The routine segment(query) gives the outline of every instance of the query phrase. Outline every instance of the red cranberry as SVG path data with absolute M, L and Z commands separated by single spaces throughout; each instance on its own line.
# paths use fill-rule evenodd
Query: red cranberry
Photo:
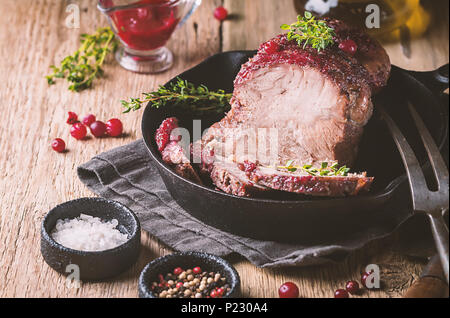
M 83 118 L 82 123 L 88 127 L 94 122 L 96 121 L 96 119 L 95 115 L 91 114 L 87 115 Z
M 211 298 L 217 298 L 218 296 L 217 291 L 216 290 L 212 290 L 210 294 Z
M 217 20 L 222 21 L 224 21 L 228 16 L 228 12 L 224 7 L 220 6 L 221 7 L 217 7 L 214 12 L 214 16 Z
M 298 298 L 299 294 L 299 290 L 296 284 L 291 282 L 286 282 L 280 286 L 278 293 L 280 298 Z
M 356 53 L 357 49 L 357 44 L 352 40 L 350 39 L 342 41 L 339 45 L 339 48 L 345 52 L 351 55 L 353 55 Z
M 201 268 L 199 267 L 194 267 L 193 269 L 193 273 L 196 274 L 197 274 L 201 273 Z
M 72 125 L 78 122 L 78 117 L 76 113 L 69 111 L 68 114 L 68 118 L 66 122 L 67 124 L 71 124 Z
M 178 267 L 174 269 L 173 273 L 176 275 L 180 275 L 183 271 L 184 270 L 180 267 Z
M 51 146 L 54 151 L 62 153 L 65 149 L 65 143 L 62 139 L 58 138 L 56 138 L 51 142 Z
M 280 47 L 279 46 L 275 41 L 270 41 L 263 44 L 260 49 L 261 50 L 268 54 L 273 54 L 279 51 Z
M 354 281 L 348 281 L 345 288 L 347 292 L 349 292 L 351 294 L 355 294 L 357 293 L 359 289 L 359 285 L 358 282 Z
M 108 135 L 112 137 L 116 137 L 121 135 L 123 130 L 123 127 L 122 122 L 118 119 L 115 118 L 108 120 L 106 124 L 106 131 Z
M 347 291 L 343 289 L 339 289 L 335 291 L 334 298 L 349 298 L 349 295 Z
M 93 135 L 96 137 L 101 137 L 105 135 L 107 127 L 104 122 L 98 121 L 94 121 L 89 127 L 92 134 Z
M 87 131 L 86 127 L 82 124 L 80 123 L 75 123 L 70 129 L 70 133 L 75 139 L 80 140 L 86 137 Z
M 178 288 L 178 289 L 182 287 L 183 287 L 183 282 L 179 282 L 176 284 L 176 288 Z
M 371 274 L 371 271 L 370 273 L 368 272 L 366 272 L 362 274 L 361 278 L 361 282 L 364 287 L 367 287 L 366 284 L 367 277 L 368 279 Z

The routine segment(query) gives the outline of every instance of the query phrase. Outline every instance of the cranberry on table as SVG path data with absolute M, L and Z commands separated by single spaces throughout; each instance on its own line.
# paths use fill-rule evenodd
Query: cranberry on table
M 92 123 L 96 121 L 96 119 L 95 115 L 91 114 L 89 114 L 85 116 L 82 121 L 83 124 L 89 127 Z
M 349 298 L 349 295 L 347 291 L 343 289 L 339 289 L 335 291 L 334 298 Z
M 101 137 L 105 135 L 107 127 L 102 121 L 94 121 L 89 127 L 92 134 L 96 137 Z
M 280 298 L 298 298 L 299 294 L 299 290 L 296 284 L 291 282 L 286 282 L 280 286 L 278 293 Z
M 371 272 L 369 273 L 370 272 L 366 272 L 362 274 L 361 278 L 361 282 L 364 287 L 367 287 L 366 284 L 367 279 L 367 277 L 368 279 L 371 274 Z
M 194 267 L 193 269 L 193 273 L 196 274 L 197 274 L 201 273 L 201 268 L 199 267 Z
M 106 122 L 106 131 L 108 135 L 112 137 L 116 137 L 121 135 L 123 130 L 123 126 L 121 121 L 118 119 L 114 118 L 109 120 Z
M 349 292 L 351 294 L 356 294 L 359 290 L 359 286 L 358 282 L 354 281 L 348 281 L 345 288 L 347 292 Z
M 357 49 L 357 44 L 352 40 L 350 39 L 342 41 L 339 45 L 339 48 L 345 52 L 351 55 L 353 55 L 356 53 Z
M 66 146 L 64 141 L 61 139 L 60 138 L 56 138 L 51 142 L 51 146 L 53 150 L 60 153 L 64 151 Z
M 79 123 L 76 123 L 70 127 L 70 133 L 75 139 L 80 140 L 86 137 L 87 133 L 87 129 L 86 128 L 83 124 Z
M 66 122 L 68 124 L 72 124 L 70 125 L 77 123 L 78 121 L 78 117 L 76 113 L 69 111 L 68 114 L 68 118 Z
M 228 11 L 222 6 L 218 7 L 217 7 L 214 12 L 214 16 L 217 20 L 222 21 L 224 21 L 228 16 Z

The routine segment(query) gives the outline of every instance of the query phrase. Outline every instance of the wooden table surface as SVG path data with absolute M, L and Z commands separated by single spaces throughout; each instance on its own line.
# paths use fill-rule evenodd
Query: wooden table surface
M 66 287 L 64 276 L 56 273 L 44 263 L 39 251 L 40 225 L 43 217 L 48 210 L 59 203 L 80 197 L 94 196 L 76 177 L 76 167 L 100 152 L 131 142 L 141 137 L 140 126 L 142 111 L 122 115 L 119 100 L 152 90 L 170 78 L 195 65 L 210 55 L 221 51 L 256 48 L 259 43 L 278 33 L 280 24 L 293 21 L 296 15 L 292 0 L 206 0 L 186 25 L 176 32 L 169 44 L 175 55 L 175 64 L 170 71 L 157 75 L 140 75 L 125 71 L 113 63 L 106 67 L 106 78 L 95 83 L 95 88 L 78 94 L 69 92 L 65 82 L 49 88 L 43 76 L 49 72 L 48 66 L 56 63 L 77 48 L 80 33 L 91 32 L 106 23 L 92 0 L 67 1 L 57 0 L 0 0 L 0 21 L 4 22 L 0 34 L 0 73 L 3 77 L 0 94 L 0 297 L 136 297 L 138 275 L 147 262 L 170 251 L 144 232 L 142 239 L 143 249 L 137 265 L 113 281 L 98 283 L 83 283 L 80 289 Z M 332 297 L 335 289 L 342 288 L 347 280 L 358 279 L 366 264 L 374 263 L 381 265 L 384 281 L 388 282 L 382 290 L 364 293 L 359 297 L 399 297 L 419 274 L 425 261 L 404 257 L 390 249 L 391 240 L 376 242 L 355 253 L 338 265 L 278 270 L 260 269 L 243 260 L 233 261 L 242 278 L 242 292 L 245 297 L 276 297 L 278 286 L 285 281 L 297 282 L 302 297 Z M 398 42 L 384 43 L 394 64 L 408 69 L 431 70 L 448 62 L 448 1 L 446 10 L 438 10 L 441 14 L 433 16 L 430 31 L 402 46 Z M 123 121 L 127 137 L 118 138 L 92 139 L 80 142 L 71 138 L 65 121 L 68 110 L 81 114 L 92 113 L 103 119 L 118 117 Z M 70 3 L 78 4 L 81 10 L 81 29 L 72 29 L 65 27 L 66 7 Z M 212 10 L 223 3 L 233 15 L 231 19 L 221 24 L 212 17 Z M 69 151 L 63 155 L 50 150 L 50 140 L 59 136 L 66 141 Z

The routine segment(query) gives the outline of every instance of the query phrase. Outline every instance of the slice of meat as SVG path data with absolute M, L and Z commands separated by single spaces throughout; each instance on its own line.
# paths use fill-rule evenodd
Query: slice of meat
M 178 175 L 197 183 L 202 184 L 202 182 L 199 176 L 191 164 L 189 159 L 179 137 L 172 134 L 173 130 L 179 127 L 177 118 L 171 117 L 162 122 L 155 135 L 155 139 L 162 156 L 163 161 L 171 166 Z
M 250 171 L 250 180 L 256 184 L 277 190 L 315 196 L 339 197 L 348 196 L 353 196 L 369 190 L 374 178 L 366 176 L 366 173 L 356 174 L 350 174 L 346 176 L 315 176 L 304 173 L 280 171 L 276 169 L 268 167 L 257 167 Z
M 239 196 L 251 197 L 256 196 L 260 196 L 264 192 L 272 190 L 264 186 L 251 181 L 244 171 L 240 170 L 238 166 L 234 163 L 230 162 L 215 161 L 211 169 L 210 177 L 217 188 L 227 193 Z

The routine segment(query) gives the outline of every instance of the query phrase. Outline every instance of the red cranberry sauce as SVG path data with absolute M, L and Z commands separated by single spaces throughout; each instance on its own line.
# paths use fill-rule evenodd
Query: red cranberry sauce
M 139 50 L 153 50 L 164 46 L 176 27 L 180 20 L 179 15 L 179 10 L 176 5 L 170 4 L 170 0 L 140 0 L 135 4 L 141 4 L 141 7 L 119 10 L 112 12 L 110 16 L 117 30 L 119 38 L 132 49 Z

